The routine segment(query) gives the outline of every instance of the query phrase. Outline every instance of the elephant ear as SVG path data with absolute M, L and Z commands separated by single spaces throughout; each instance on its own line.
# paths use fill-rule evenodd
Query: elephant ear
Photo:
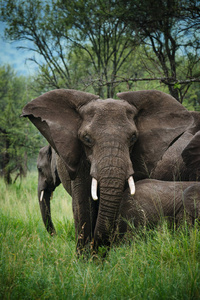
M 190 178 L 191 176 L 192 180 L 196 180 L 200 175 L 200 131 L 198 131 L 194 136 L 190 142 L 183 151 L 181 155 L 182 155 L 183 160 L 190 174 Z
M 39 130 L 53 148 L 64 161 L 67 169 L 70 175 L 71 179 L 75 178 L 81 154 L 81 145 L 78 139 L 77 135 L 81 120 L 78 111 L 80 107 L 91 101 L 99 98 L 99 97 L 89 93 L 74 90 L 58 89 L 46 93 L 28 103 L 23 109 L 22 116 L 29 117 L 31 121 Z
M 133 152 L 133 156 L 138 154 L 145 163 L 145 167 L 150 174 L 151 170 L 155 167 L 157 163 L 162 157 L 166 150 L 192 125 L 193 119 L 192 115 L 173 97 L 165 93 L 154 90 L 143 90 L 145 91 L 127 92 L 116 94 L 120 99 L 125 100 L 136 107 L 137 111 L 135 120 L 139 133 L 139 137 L 136 149 L 137 153 Z

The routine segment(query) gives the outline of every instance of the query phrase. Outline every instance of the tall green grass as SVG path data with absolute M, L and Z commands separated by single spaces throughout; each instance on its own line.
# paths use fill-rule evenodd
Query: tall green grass
M 21 184 L 18 180 L 15 185 L 6 187 L 2 179 L 0 183 L 0 299 L 200 299 L 200 235 L 198 225 L 191 229 L 186 227 L 175 231 L 169 230 L 165 224 L 151 231 L 145 232 L 141 230 L 135 233 L 130 241 L 121 245 L 113 246 L 108 256 L 104 260 L 98 259 L 78 259 L 75 252 L 75 241 L 71 201 L 61 186 L 57 189 L 51 204 L 52 208 L 52 216 L 57 232 L 57 236 L 51 238 L 46 231 L 41 219 L 37 197 L 37 173 L 31 173 Z

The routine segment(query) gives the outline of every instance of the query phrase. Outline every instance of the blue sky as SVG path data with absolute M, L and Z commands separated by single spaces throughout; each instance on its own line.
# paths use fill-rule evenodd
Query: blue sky
M 30 61 L 26 61 L 26 59 L 32 56 L 33 54 L 27 51 L 23 50 L 18 50 L 17 47 L 20 46 L 24 46 L 26 42 L 25 41 L 15 42 L 11 42 L 13 43 L 4 40 L 3 37 L 5 25 L 1 22 L 0 23 L 0 65 L 6 64 L 10 64 L 14 69 L 17 73 L 19 75 L 24 75 L 26 76 L 31 75 L 34 73 L 36 65 Z

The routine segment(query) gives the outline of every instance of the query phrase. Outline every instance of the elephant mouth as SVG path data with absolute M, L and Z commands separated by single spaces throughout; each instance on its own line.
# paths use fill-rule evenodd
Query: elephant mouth
M 133 176 L 130 176 L 128 179 L 128 183 L 130 191 L 130 194 L 133 195 L 135 194 L 135 185 L 134 181 Z
M 42 189 L 39 191 L 39 195 L 38 198 L 39 196 L 39 201 L 42 202 L 47 195 L 48 194 L 50 194 L 50 200 L 52 200 L 53 196 L 53 191 L 55 190 L 50 189 L 52 190 L 44 189 L 46 188 Z
M 91 184 L 91 194 L 92 198 L 94 201 L 98 200 L 98 195 L 97 191 L 98 187 L 98 182 L 93 176 Z M 133 176 L 130 176 L 128 179 L 128 183 L 130 191 L 130 194 L 133 195 L 135 194 L 135 185 L 134 181 Z
M 40 193 L 40 197 L 39 198 L 41 203 L 43 200 L 44 195 L 44 191 L 43 189 Z
M 98 200 L 97 192 L 98 184 L 97 180 L 93 177 L 92 179 L 91 186 L 91 194 L 92 198 L 94 201 Z

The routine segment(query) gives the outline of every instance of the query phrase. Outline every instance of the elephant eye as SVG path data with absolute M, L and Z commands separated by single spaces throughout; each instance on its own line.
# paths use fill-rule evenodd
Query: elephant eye
M 41 167 L 40 167 L 36 167 L 38 168 L 38 171 L 41 175 L 43 172 Z
M 89 135 L 87 134 L 83 136 L 83 140 L 86 145 L 88 146 L 92 146 L 92 141 Z
M 130 144 L 131 146 L 136 142 L 137 138 L 136 134 L 133 134 L 130 139 Z

